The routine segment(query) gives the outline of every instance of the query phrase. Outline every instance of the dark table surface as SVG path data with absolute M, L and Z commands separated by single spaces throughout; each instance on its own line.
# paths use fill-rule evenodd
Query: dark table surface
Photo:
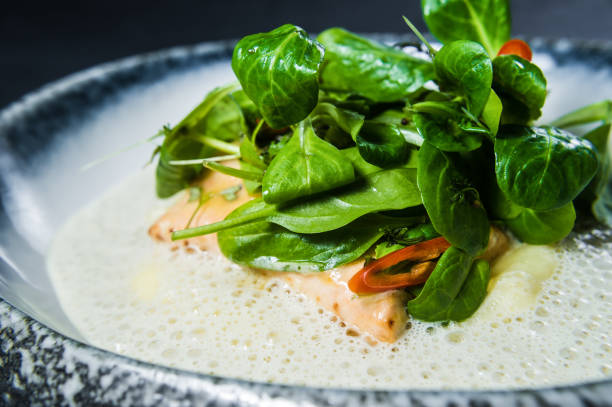
M 400 16 L 407 15 L 421 30 L 426 30 L 420 12 L 420 2 L 416 0 L 367 1 L 353 0 L 332 0 L 286 1 L 272 0 L 244 1 L 237 0 L 205 1 L 108 0 L 104 1 L 36 1 L 6 2 L 0 6 L 0 73 L 3 79 L 0 88 L 0 109 L 46 83 L 99 63 L 139 53 L 180 45 L 227 38 L 237 38 L 251 33 L 265 31 L 287 22 L 299 25 L 311 32 L 317 32 L 331 26 L 342 26 L 357 32 L 409 32 Z M 589 39 L 612 39 L 612 0 L 512 0 L 513 34 L 532 36 L 563 37 Z

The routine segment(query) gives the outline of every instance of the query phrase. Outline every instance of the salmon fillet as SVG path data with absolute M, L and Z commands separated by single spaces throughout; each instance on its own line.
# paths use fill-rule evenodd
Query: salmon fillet
M 313 300 L 322 307 L 336 314 L 345 324 L 354 326 L 358 330 L 382 342 L 394 342 L 401 336 L 408 321 L 405 305 L 408 298 L 404 290 L 392 290 L 374 294 L 358 296 L 348 288 L 348 280 L 364 266 L 364 260 L 360 260 L 324 272 L 310 273 L 281 272 L 266 270 L 256 270 L 266 276 L 282 280 L 296 291 L 302 293 Z M 187 247 L 194 245 L 205 251 L 220 252 L 217 242 L 216 234 L 205 235 L 172 243 L 171 237 L 172 231 L 185 228 L 198 205 L 197 201 L 189 202 L 189 194 L 185 194 L 182 198 L 154 223 L 149 230 L 149 235 L 157 241 L 171 243 L 176 249 L 180 245 Z M 251 198 L 243 188 L 236 194 L 236 199 L 229 201 L 218 192 L 241 183 L 234 178 L 217 172 L 211 172 L 199 183 L 203 190 L 212 193 L 211 198 L 204 202 L 192 220 L 191 226 L 198 226 L 223 220 L 230 212 Z M 509 240 L 498 228 L 491 228 L 490 244 L 482 257 L 490 261 L 508 248 Z M 237 162 L 231 162 L 230 166 L 237 166 Z

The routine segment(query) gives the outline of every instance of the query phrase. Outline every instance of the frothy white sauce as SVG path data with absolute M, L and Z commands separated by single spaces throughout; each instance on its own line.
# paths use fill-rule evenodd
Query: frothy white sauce
M 494 278 L 494 289 L 475 317 L 462 324 L 426 324 L 415 321 L 396 344 L 371 344 L 307 298 L 291 292 L 283 283 L 268 281 L 219 257 L 200 252 L 169 251 L 168 246 L 151 241 L 145 231 L 170 204 L 154 199 L 154 175 L 150 169 L 121 185 L 71 218 L 56 236 L 48 261 L 50 273 L 65 312 L 91 344 L 142 360 L 195 371 L 263 381 L 320 386 L 374 388 L 497 388 L 541 386 L 612 377 L 612 245 L 608 242 L 595 247 L 570 239 L 557 248 L 523 248 L 505 258 L 505 272 Z M 99 115 L 92 125 L 78 130 L 90 134 L 133 135 L 134 141 L 151 134 L 165 121 L 176 121 L 210 89 L 231 79 L 228 65 L 173 78 L 132 94 Z M 558 69 L 546 55 L 536 55 L 536 61 L 544 70 L 549 82 L 550 95 L 544 110 L 542 123 L 583 104 L 594 102 L 612 94 L 612 79 L 606 71 L 595 72 L 573 64 Z M 104 166 L 91 185 L 99 185 L 111 178 L 115 165 Z M 85 157 L 99 158 L 101 148 L 78 146 L 79 151 L 88 151 Z M 147 159 L 149 149 L 138 156 Z M 160 90 L 164 98 L 153 97 Z M 105 143 L 103 136 L 93 138 Z M 125 139 L 114 145 L 126 145 Z
M 414 322 L 396 344 L 372 343 L 339 322 L 335 316 L 278 282 L 231 264 L 221 257 L 203 252 L 170 251 L 167 245 L 152 242 L 145 231 L 169 203 L 154 199 L 152 171 L 145 171 L 73 217 L 59 233 L 49 259 L 50 272 L 65 311 L 89 342 L 97 346 L 147 361 L 190 370 L 254 380 L 320 386 L 382 388 L 488 388 L 537 386 L 602 378 L 612 374 L 612 286 L 612 260 L 610 243 L 596 249 L 565 245 L 555 250 L 542 247 L 520 247 L 501 261 L 505 266 L 496 268 L 495 288 L 475 318 L 461 324 L 440 325 Z

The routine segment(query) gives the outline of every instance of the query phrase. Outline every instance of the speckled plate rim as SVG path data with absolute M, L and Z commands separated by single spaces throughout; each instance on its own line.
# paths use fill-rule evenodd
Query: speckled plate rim
M 262 383 L 207 375 L 165 367 L 133 359 L 75 341 L 38 322 L 6 302 L 0 300 L 0 392 L 5 403 L 18 405 L 23 402 L 88 404 L 110 403 L 120 405 L 152 405 L 204 403 L 214 405 L 439 405 L 612 405 L 612 379 L 552 387 L 503 390 L 361 390 L 318 388 Z M 235 41 L 230 40 L 176 47 L 161 51 L 130 57 L 96 66 L 51 83 L 23 97 L 0 112 L 0 148 L 6 140 L 6 130 L 16 123 L 36 114 L 45 104 L 57 98 L 71 97 L 81 87 L 102 87 L 111 78 L 123 87 L 155 81 L 172 70 L 176 71 L 230 58 Z M 529 40 L 535 51 L 547 51 L 559 65 L 578 59 L 595 68 L 612 67 L 612 42 L 536 39 Z M 377 39 L 391 41 L 412 41 L 413 37 L 388 34 L 371 34 Z M 104 89 L 105 97 L 113 97 L 120 89 Z M 91 103 L 103 103 L 100 98 Z

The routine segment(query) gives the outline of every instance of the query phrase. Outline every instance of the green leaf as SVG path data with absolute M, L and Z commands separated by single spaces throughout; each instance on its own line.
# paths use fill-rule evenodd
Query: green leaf
M 410 157 L 411 148 L 405 139 L 398 127 L 378 122 L 366 121 L 361 130 L 355 139 L 360 155 L 368 162 L 379 167 L 390 167 L 402 165 L 407 162 Z
M 474 126 L 470 125 L 469 120 L 464 116 L 462 117 L 458 112 L 452 116 L 445 113 L 435 115 L 426 113 L 414 113 L 413 118 L 414 122 L 421 136 L 427 141 L 442 151 L 455 152 L 463 152 L 475 150 L 482 145 L 483 138 L 483 134 L 488 134 L 488 130 L 482 129 L 475 131 L 479 129 Z M 466 126 L 470 131 L 465 130 Z
M 600 121 L 607 123 L 612 122 L 612 100 L 604 100 L 578 109 L 562 116 L 550 123 L 551 126 L 564 128 L 584 124 Z
M 312 234 L 299 234 L 269 222 L 257 222 L 222 231 L 218 235 L 219 245 L 223 254 L 233 262 L 247 266 L 271 270 L 303 272 L 328 270 L 358 259 L 378 240 L 383 236 L 385 227 L 399 223 L 410 224 L 415 222 L 410 219 L 397 219 L 380 216 L 368 215 L 334 231 Z M 230 214 L 227 218 L 239 217 L 248 207 L 248 203 Z
M 354 168 L 356 173 L 361 177 L 377 172 L 382 170 L 382 168 L 369 163 L 361 156 L 357 147 L 353 147 L 341 150 L 340 150 L 344 157 L 349 160 L 352 164 Z
M 547 211 L 536 211 L 528 209 L 524 209 L 517 218 L 511 219 L 505 221 L 510 230 L 522 241 L 526 243 L 540 245 L 553 243 L 562 239 L 570 233 L 573 228 L 576 216 L 573 204 L 570 202 L 559 208 Z
M 274 128 L 281 128 L 301 121 L 310 113 L 317 104 L 319 87 L 318 82 L 319 69 L 323 59 L 324 51 L 320 44 L 310 39 L 304 30 L 293 25 L 287 24 L 268 32 L 250 35 L 241 39 L 235 47 L 232 59 L 232 68 L 241 84 L 244 91 L 253 102 L 267 123 Z
M 416 169 L 399 168 L 376 172 L 368 175 L 352 184 L 335 190 L 306 199 L 292 202 L 285 205 L 268 204 L 261 199 L 256 199 L 249 204 L 249 210 L 245 210 L 240 217 L 225 220 L 215 223 L 175 232 L 172 239 L 182 239 L 212 233 L 258 221 L 266 221 L 278 224 L 294 232 L 301 233 L 319 233 L 337 229 L 348 224 L 366 214 L 383 211 L 403 209 L 420 205 L 421 200 L 416 183 Z
M 168 164 L 172 161 L 201 158 L 203 156 L 210 156 L 214 150 L 192 139 L 186 137 L 184 138 L 167 138 L 164 142 L 161 148 L 159 161 L 156 170 L 156 193 L 159 198 L 167 198 L 188 187 L 194 179 L 200 175 L 204 168 L 202 165 L 188 165 L 180 166 Z
M 407 246 L 400 244 L 387 241 L 379 243 L 375 248 L 374 258 L 379 259 L 398 250 L 405 248 Z
M 248 130 L 242 110 L 234 98 L 230 95 L 226 95 L 215 104 L 210 110 L 207 115 L 202 118 L 194 127 L 194 132 L 228 142 L 235 141 L 248 132 Z
M 351 183 L 355 179 L 353 167 L 350 162 L 346 161 L 338 149 L 329 143 L 319 138 L 315 133 L 310 120 L 305 120 L 299 124 L 290 140 L 271 162 L 263 178 L 262 185 L 263 199 L 268 203 L 279 203 L 315 194 Z
M 444 44 L 457 40 L 470 40 L 480 43 L 487 51 L 491 57 L 495 56 L 503 44 L 510 39 L 511 22 L 509 0 L 422 0 L 423 15 L 429 29 L 434 36 Z
M 446 313 L 446 319 L 454 321 L 462 321 L 470 317 L 480 306 L 487 294 L 487 289 L 490 276 L 490 269 L 488 261 L 477 259 L 472 265 L 469 273 L 459 292 L 450 305 Z
M 430 62 L 410 56 L 399 50 L 369 41 L 364 38 L 340 28 L 331 28 L 321 33 L 317 39 L 326 49 L 325 60 L 321 70 L 320 79 L 320 85 L 323 90 L 346 92 L 364 97 L 376 102 L 392 102 L 405 98 L 422 87 L 428 80 L 433 79 L 433 70 Z
M 253 102 L 246 94 L 243 89 L 240 89 L 230 94 L 232 96 L 240 108 L 243 114 L 245 120 L 247 124 L 250 128 L 254 128 L 257 124 L 257 120 L 262 117 L 257 108 Z
M 404 138 L 406 142 L 414 146 L 421 146 L 423 139 L 410 119 L 410 115 L 403 111 L 393 109 L 389 109 L 367 120 L 371 123 L 378 123 L 385 124 L 389 126 L 392 126 L 397 129 Z
M 590 142 L 579 138 L 566 131 L 551 127 L 531 127 L 516 125 L 506 125 L 501 127 L 495 142 L 495 171 L 498 185 L 510 200 L 520 206 L 540 211 L 560 208 L 573 200 L 587 185 L 598 169 L 598 162 L 596 152 Z
M 322 121 L 326 123 L 332 123 L 349 135 L 354 140 L 364 123 L 364 117 L 362 114 L 349 110 L 341 108 L 327 102 L 320 102 L 310 115 L 314 124 L 318 121 Z
M 458 154 L 443 152 L 426 141 L 419 151 L 418 182 L 424 205 L 435 229 L 441 234 L 453 245 L 473 255 L 477 255 L 487 247 L 489 235 L 489 224 L 486 212 L 481 203 L 479 194 L 472 182 L 467 176 L 468 172 Z
M 488 100 L 493 77 L 493 70 L 491 60 L 485 50 L 479 43 L 465 40 L 457 40 L 444 45 L 436 54 L 433 61 L 434 68 L 438 81 L 441 90 L 453 92 L 465 98 L 468 110 L 476 117 L 480 115 Z
M 419 295 L 414 299 L 407 303 L 407 311 L 413 317 L 420 320 L 429 321 L 443 321 L 448 320 L 448 314 L 449 308 L 459 293 L 470 271 L 470 267 L 474 257 L 452 245 L 441 257 L 432 273 L 428 279 Z
M 165 138 L 160 148 L 160 156 L 156 171 L 156 194 L 161 198 L 169 197 L 189 186 L 192 181 L 201 174 L 204 168 L 200 164 L 185 166 L 170 165 L 171 161 L 199 159 L 211 156 L 215 153 L 215 149 L 205 145 L 198 139 L 204 131 L 209 131 L 209 125 L 220 129 L 222 123 L 228 123 L 224 118 L 226 113 L 239 123 L 237 128 L 230 126 L 225 128 L 225 136 L 228 136 L 229 132 L 236 131 L 233 136 L 238 137 L 243 128 L 239 117 L 240 109 L 234 107 L 230 104 L 226 104 L 226 99 L 231 92 L 235 90 L 237 84 L 231 84 L 226 86 L 217 88 L 211 91 L 204 100 L 174 127 L 164 129 Z M 214 115 L 215 119 L 208 120 L 209 115 Z M 216 109 L 220 103 L 222 107 Z
M 541 70 L 534 64 L 516 55 L 502 55 L 493 59 L 493 88 L 503 103 L 502 122 L 509 123 L 524 124 L 539 117 L 547 95 L 546 88 L 546 80 Z
M 502 103 L 500 99 L 497 95 L 491 88 L 489 96 L 480 117 L 483 123 L 487 126 L 490 131 L 491 138 L 494 138 L 498 131 L 503 107 Z

